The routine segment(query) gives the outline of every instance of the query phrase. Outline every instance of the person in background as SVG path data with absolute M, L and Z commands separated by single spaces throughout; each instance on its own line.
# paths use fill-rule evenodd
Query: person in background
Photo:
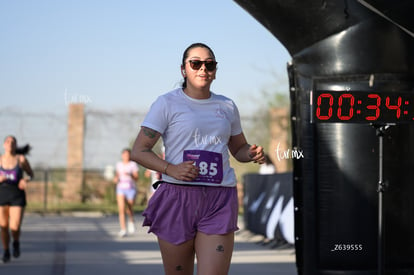
M 159 181 L 162 179 L 162 175 L 160 172 L 148 169 L 146 169 L 145 174 L 144 172 L 145 177 L 150 178 L 151 181 L 150 184 L 149 188 L 147 190 L 147 202 L 150 199 L 155 191 L 155 190 L 154 186 L 158 185 L 155 183 Z M 160 157 L 165 158 L 165 154 L 164 149 L 163 147 L 163 153 L 158 155 Z
M 259 172 L 259 174 L 272 174 L 276 173 L 276 168 L 269 156 L 266 153 L 265 156 L 265 161 L 264 163 L 260 165 Z
M 232 99 L 214 93 L 209 89 L 216 76 L 217 64 L 213 51 L 204 43 L 196 43 L 191 45 L 184 51 L 181 68 L 181 73 L 184 78 L 183 86 L 160 96 L 152 105 L 142 124 L 133 147 L 131 158 L 146 168 L 162 173 L 162 180 L 143 214 L 145 218 L 143 224 L 157 236 L 166 275 L 191 275 L 194 271 L 194 260 L 197 259 L 197 274 L 205 274 L 224 275 L 228 274 L 234 245 L 234 233 L 238 228 L 237 224 L 238 214 L 237 181 L 234 169 L 230 167 L 230 152 L 239 162 L 249 162 L 264 163 L 263 147 L 248 144 L 242 130 L 238 109 Z M 161 136 L 165 147 L 165 159 L 160 158 L 152 149 Z
M 153 170 L 147 169 L 146 168 L 145 174 L 144 172 L 145 177 L 150 179 L 150 185 L 147 189 L 147 200 L 149 201 L 155 191 L 154 184 L 159 181 L 161 180 L 161 173 L 158 172 Z
M 20 255 L 20 240 L 21 226 L 24 214 L 26 203 L 26 195 L 25 191 L 28 182 L 34 175 L 28 160 L 24 155 L 30 151 L 30 146 L 27 145 L 22 148 L 17 148 L 17 139 L 13 136 L 7 136 L 4 141 L 4 154 L 0 156 L 0 216 L 1 238 L 4 251 L 2 260 L 5 264 L 11 260 L 10 245 L 10 241 L 13 240 L 12 245 L 13 249 L 12 254 L 17 259 Z M 24 179 L 24 171 L 30 177 Z
M 131 152 L 130 149 L 124 149 L 121 156 L 123 161 L 119 161 L 116 165 L 116 174 L 113 181 L 117 184 L 116 188 L 117 200 L 119 216 L 120 229 L 119 236 L 124 237 L 129 233 L 131 234 L 135 232 L 135 227 L 133 207 L 134 205 L 137 191 L 136 188 L 136 182 L 139 177 L 138 173 L 139 169 L 138 165 L 134 162 L 130 160 L 130 156 Z M 128 229 L 126 226 L 126 217 L 125 212 L 128 217 Z

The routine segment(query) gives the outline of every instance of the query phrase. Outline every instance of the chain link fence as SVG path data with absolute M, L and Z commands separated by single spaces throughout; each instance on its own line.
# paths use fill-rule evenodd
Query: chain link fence
M 86 106 L 85 111 L 84 163 L 82 173 L 82 184 L 75 191 L 78 195 L 76 201 L 68 202 L 65 198 L 65 191 L 68 186 L 67 175 L 70 171 L 66 165 L 67 161 L 67 147 L 68 113 L 27 112 L 16 109 L 0 109 L 0 132 L 2 136 L 13 135 L 17 138 L 18 145 L 30 144 L 32 149 L 27 157 L 35 172 L 34 180 L 30 183 L 27 191 L 28 203 L 28 210 L 43 212 L 51 211 L 80 210 L 87 208 L 102 211 L 116 211 L 115 185 L 112 181 L 115 165 L 120 159 L 122 148 L 131 147 L 139 130 L 140 125 L 145 116 L 145 112 L 122 110 L 110 111 L 91 109 Z M 242 117 L 242 123 L 247 137 L 255 143 L 262 144 L 270 144 L 271 134 L 268 126 L 275 123 L 275 119 L 265 113 L 258 117 Z M 149 196 L 150 184 L 150 179 L 145 177 L 145 168 L 140 167 L 140 178 L 137 183 L 138 190 L 137 207 L 145 206 Z M 258 171 L 258 165 L 241 164 L 233 161 L 232 165 L 236 170 L 239 180 L 243 174 Z M 268 152 L 272 152 L 270 147 Z
M 108 171 L 96 169 L 82 170 L 83 180 L 81 187 L 76 190 L 79 200 L 69 201 L 64 198 L 64 193 L 67 188 L 66 174 L 71 171 L 67 169 L 56 168 L 52 169 L 34 169 L 35 176 L 28 186 L 26 191 L 28 204 L 27 207 L 30 212 L 37 212 L 41 213 L 52 212 L 77 211 L 91 211 L 91 210 L 109 213 L 116 212 L 117 208 L 116 197 L 116 186 L 112 179 L 108 177 Z M 136 205 L 137 209 L 142 209 L 147 203 L 150 193 L 150 179 L 146 178 L 143 170 L 136 185 L 137 189 Z
M 79 195 L 79 200 L 70 203 L 64 199 L 64 193 L 67 187 L 66 175 L 68 171 L 66 166 L 67 158 L 67 141 L 68 113 L 26 112 L 18 109 L 8 108 L 0 110 L 0 132 L 4 139 L 8 135 L 16 136 L 19 147 L 29 143 L 32 149 L 27 157 L 35 173 L 35 177 L 30 183 L 27 190 L 28 210 L 41 212 L 52 211 L 77 210 L 82 210 L 86 207 L 103 211 L 113 211 L 116 207 L 115 185 L 112 180 L 115 165 L 120 159 L 122 149 L 131 146 L 138 132 L 139 127 L 144 117 L 144 113 L 129 111 L 104 111 L 85 108 L 84 168 L 82 172 L 83 181 L 79 190 L 75 190 Z M 137 206 L 146 204 L 149 183 L 142 171 L 141 179 L 137 183 L 138 189 Z

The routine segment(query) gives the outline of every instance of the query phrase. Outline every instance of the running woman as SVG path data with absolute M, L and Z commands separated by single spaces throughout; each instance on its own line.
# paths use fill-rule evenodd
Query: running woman
M 135 232 L 134 214 L 133 209 L 137 191 L 136 190 L 136 181 L 138 180 L 139 174 L 138 176 L 139 169 L 138 165 L 134 162 L 130 160 L 130 149 L 124 149 L 122 152 L 122 160 L 116 164 L 116 175 L 114 181 L 117 185 L 116 189 L 119 218 L 120 228 L 119 237 L 125 237 L 129 233 L 131 234 Z M 126 219 L 125 212 L 129 218 L 128 223 L 128 229 L 126 226 Z
M 149 231 L 157 235 L 163 262 L 165 274 L 193 275 L 195 256 L 197 260 L 197 274 L 205 274 L 224 275 L 228 274 L 234 245 L 234 233 L 237 229 L 238 205 L 236 185 L 237 181 L 235 173 L 229 162 L 230 154 L 240 162 L 255 162 L 260 164 L 264 162 L 263 147 L 248 144 L 242 130 L 238 109 L 233 101 L 227 97 L 211 92 L 210 87 L 216 76 L 217 62 L 213 52 L 206 44 L 196 43 L 191 45 L 184 51 L 181 67 L 181 74 L 185 78 L 182 86 L 159 97 L 152 105 L 142 124 L 132 150 L 132 159 L 147 168 L 162 173 L 162 181 L 143 214 L 145 218 L 142 225 L 149 226 Z M 156 155 L 152 149 L 161 136 L 165 147 L 165 160 Z
M 15 258 L 20 257 L 20 238 L 21 228 L 26 202 L 26 195 L 25 190 L 28 182 L 34 175 L 30 165 L 24 154 L 28 153 L 30 147 L 26 146 L 22 149 L 17 147 L 17 139 L 13 136 L 7 136 L 4 141 L 4 154 L 0 156 L 0 216 L 1 238 L 4 251 L 2 261 L 5 263 L 9 262 L 11 258 L 10 247 L 10 241 L 13 240 L 12 245 L 13 249 L 12 253 Z M 28 178 L 24 178 L 24 171 L 30 177 Z

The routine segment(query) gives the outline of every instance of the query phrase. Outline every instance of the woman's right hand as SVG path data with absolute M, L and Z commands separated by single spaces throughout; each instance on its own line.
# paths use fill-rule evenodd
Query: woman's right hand
M 197 177 L 199 173 L 199 169 L 198 167 L 194 165 L 195 161 L 186 161 L 176 165 L 170 164 L 169 164 L 167 169 L 166 170 L 166 174 L 169 176 L 182 181 L 192 181 Z
M 26 190 L 27 186 L 27 180 L 23 179 L 21 179 L 18 184 L 18 188 L 21 190 Z
M 7 180 L 7 177 L 5 175 L 1 174 L 0 177 L 0 183 L 1 183 Z

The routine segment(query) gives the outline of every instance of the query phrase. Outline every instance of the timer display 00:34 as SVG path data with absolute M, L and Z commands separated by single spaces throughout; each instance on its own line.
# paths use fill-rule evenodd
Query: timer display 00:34
M 312 91 L 311 100 L 312 118 L 314 122 L 331 122 L 354 123 L 410 123 L 414 122 L 414 92 L 371 92 L 365 91 L 319 91 Z

